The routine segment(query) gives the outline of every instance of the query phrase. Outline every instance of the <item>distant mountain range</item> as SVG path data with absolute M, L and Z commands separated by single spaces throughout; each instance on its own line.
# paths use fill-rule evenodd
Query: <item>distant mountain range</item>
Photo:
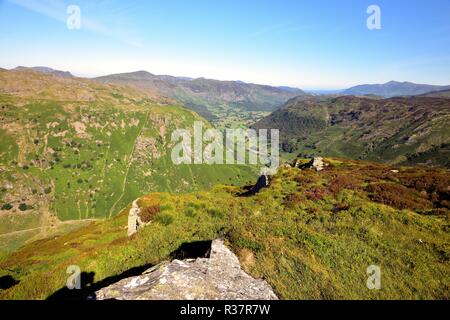
M 137 72 L 114 74 L 95 78 L 94 80 L 106 83 L 111 83 L 123 85 L 131 85 L 146 91 L 152 92 L 175 99 L 206 118 L 216 124 L 224 119 L 245 120 L 249 112 L 270 112 L 275 110 L 288 100 L 296 96 L 305 95 L 304 91 L 296 88 L 286 87 L 276 87 L 247 83 L 240 81 L 224 81 L 202 78 L 195 79 L 184 77 L 177 77 L 166 75 L 157 75 L 144 71 L 137 71 Z M 230 123 L 224 123 L 225 126 Z
M 176 101 L 204 117 L 218 127 L 232 127 L 250 124 L 262 118 L 282 105 L 291 98 L 306 94 L 302 90 L 286 86 L 278 87 L 247 83 L 240 81 L 224 81 L 202 78 L 178 77 L 167 75 L 156 75 L 146 71 L 137 71 L 134 72 L 108 75 L 91 79 L 97 82 L 134 87 L 160 100 L 167 98 Z M 76 78 L 70 72 L 57 70 L 47 67 L 26 67 L 20 66 L 12 70 L 19 71 L 34 71 L 67 79 Z
M 354 95 L 358 96 L 369 95 L 375 95 L 388 98 L 398 96 L 406 96 L 419 95 L 430 92 L 436 91 L 449 90 L 450 86 L 442 86 L 422 84 L 417 84 L 409 82 L 403 82 L 391 81 L 384 84 L 367 84 L 355 86 L 345 90 L 341 92 L 341 94 L 348 95 Z
M 261 120 L 284 105 L 289 100 L 296 97 L 296 101 L 310 100 L 311 98 L 316 97 L 313 101 L 336 98 L 349 95 L 366 98 L 372 100 L 381 100 L 385 98 L 412 96 L 418 96 L 432 98 L 450 98 L 450 86 L 440 86 L 407 82 L 390 81 L 384 84 L 368 84 L 360 85 L 344 90 L 310 90 L 306 92 L 300 89 L 286 86 L 272 86 L 248 83 L 241 81 L 224 81 L 202 78 L 179 77 L 167 75 L 156 75 L 146 71 L 137 71 L 128 73 L 113 74 L 91 79 L 97 82 L 125 86 L 129 86 L 144 92 L 158 100 L 175 101 L 203 116 L 217 127 L 222 128 L 230 127 L 249 126 Z M 30 70 L 67 79 L 75 78 L 70 72 L 57 70 L 47 67 L 18 67 L 13 70 Z

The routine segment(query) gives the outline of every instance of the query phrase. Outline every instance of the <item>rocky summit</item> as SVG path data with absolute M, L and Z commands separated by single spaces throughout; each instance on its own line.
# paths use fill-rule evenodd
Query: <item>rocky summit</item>
M 213 240 L 211 246 L 210 258 L 203 258 L 180 260 L 176 259 L 170 262 L 165 262 L 149 269 L 139 276 L 127 278 L 96 292 L 94 298 L 101 300 L 109 299 L 132 300 L 177 300 L 181 299 L 198 300 L 232 299 L 237 300 L 271 300 L 278 299 L 270 286 L 265 280 L 255 279 L 242 270 L 238 258 L 227 248 L 222 240 Z

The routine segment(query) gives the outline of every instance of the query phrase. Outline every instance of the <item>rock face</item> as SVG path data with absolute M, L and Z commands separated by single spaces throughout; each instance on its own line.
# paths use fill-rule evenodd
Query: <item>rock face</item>
M 134 300 L 193 300 L 216 299 L 227 300 L 231 299 L 248 300 L 272 300 L 277 298 L 271 287 L 266 281 L 253 278 L 242 270 L 238 259 L 224 244 L 222 240 L 213 240 L 211 247 L 210 258 L 203 258 L 180 260 L 175 260 L 158 265 L 148 270 L 139 276 L 124 279 L 108 287 L 103 288 L 95 293 L 95 298 L 100 300 L 107 299 Z
M 132 207 L 129 212 L 128 217 L 128 236 L 131 236 L 138 231 L 139 227 L 139 219 L 140 221 L 139 215 L 140 209 L 137 203 L 137 199 L 133 201 L 132 206 Z
M 138 199 L 137 199 L 133 201 L 131 209 L 129 210 L 128 217 L 128 237 L 129 237 L 138 232 L 141 228 L 150 223 L 150 222 L 143 222 L 140 216 L 141 209 L 138 204 Z
M 320 171 L 324 169 L 325 164 L 322 157 L 315 157 L 310 161 L 309 166 L 312 168 L 317 169 L 315 170 Z
M 314 157 L 311 161 L 306 164 L 301 165 L 298 160 L 295 161 L 294 166 L 294 167 L 302 169 L 312 168 L 316 170 L 317 171 L 322 171 L 326 165 L 327 166 L 329 165 L 324 162 L 322 157 Z

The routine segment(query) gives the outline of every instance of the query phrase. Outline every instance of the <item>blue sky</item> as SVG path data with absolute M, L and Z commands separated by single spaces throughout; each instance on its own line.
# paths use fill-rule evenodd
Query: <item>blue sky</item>
M 393 80 L 435 84 L 450 84 L 450 0 L 369 0 L 277 0 L 239 1 L 229 0 L 151 1 L 93 0 L 79 1 L 0 0 L 0 66 L 10 68 L 20 65 L 30 66 L 43 65 L 72 72 L 82 76 L 94 76 L 112 73 L 145 70 L 153 73 L 243 81 L 275 85 L 289 85 L 307 89 L 343 88 L 362 83 L 379 83 Z M 377 4 L 381 10 L 381 30 L 369 30 L 366 26 L 367 6 Z M 69 30 L 66 25 L 67 6 L 77 4 L 81 10 L 81 30 Z

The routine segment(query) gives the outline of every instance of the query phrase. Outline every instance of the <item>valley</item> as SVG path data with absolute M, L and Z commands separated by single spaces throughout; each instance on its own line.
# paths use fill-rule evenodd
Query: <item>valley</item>
M 265 85 L 252 84 L 239 81 L 223 81 L 201 78 L 196 79 L 163 75 L 157 75 L 144 71 L 139 71 L 128 73 L 116 74 L 99 77 L 94 79 L 96 81 L 124 85 L 130 85 L 145 91 L 154 93 L 174 99 L 207 119 L 215 126 L 222 129 L 247 126 L 274 111 L 289 99 L 301 95 L 306 95 L 302 90 L 288 87 L 273 87 Z
M 443 90 L 410 97 L 315 95 L 283 89 L 238 83 L 225 83 L 202 79 L 182 79 L 136 73 L 91 80 L 43 67 L 21 68 L 0 71 L 0 187 L 0 279 L 13 279 L 12 286 L 0 291 L 0 299 L 45 299 L 63 293 L 67 266 L 75 264 L 91 276 L 97 291 L 105 283 L 114 285 L 110 280 L 137 268 L 170 260 L 174 251 L 185 243 L 222 239 L 238 258 L 242 269 L 257 281 L 263 277 L 280 299 L 448 299 L 446 283 L 440 281 L 448 272 L 449 154 L 449 133 L 450 101 Z M 263 179 L 270 184 L 254 188 L 260 169 L 254 165 L 232 165 L 174 164 L 170 154 L 176 143 L 170 138 L 176 129 L 187 129 L 192 135 L 195 122 L 202 122 L 205 128 L 230 128 L 279 129 L 283 160 L 277 174 Z M 368 291 L 365 285 L 366 267 L 374 264 L 383 266 L 383 291 Z M 138 212 L 140 224 L 137 233 L 127 234 L 129 212 L 132 208 Z M 323 156 L 326 166 L 320 171 L 307 167 L 310 157 Z M 195 112 L 202 109 L 212 122 Z M 299 278 L 302 285 L 292 286 Z
M 19 231 L 34 236 L 38 229 L 48 226 L 42 218 L 43 212 L 49 212 L 55 224 L 62 221 L 108 218 L 120 211 L 126 204 L 146 192 L 153 191 L 184 192 L 207 188 L 215 184 L 237 184 L 246 183 L 254 179 L 257 171 L 245 166 L 175 166 L 170 159 L 171 146 L 170 133 L 177 128 L 190 128 L 195 121 L 204 121 L 201 117 L 185 108 L 159 100 L 136 89 L 98 84 L 89 80 L 69 79 L 28 70 L 0 71 L 0 107 L 2 111 L 0 135 L 2 142 L 0 152 L 1 209 L 0 218 L 3 234 Z M 9 251 L 16 248 L 21 242 L 14 239 L 3 241 L 1 249 Z
M 98 305 L 100 318 L 108 311 L 123 319 L 139 314 L 152 318 L 161 313 L 169 319 L 246 317 L 280 319 L 303 315 L 309 306 L 316 317 L 331 312 L 333 317 L 355 314 L 346 300 L 362 301 L 369 311 L 383 312 L 376 301 L 450 300 L 450 0 L 378 1 L 283 0 L 279 1 L 124 1 L 0 0 L 0 265 L 0 313 L 18 317 L 22 311 L 36 315 L 65 317 L 66 311 L 93 317 Z M 410 303 L 400 311 L 417 315 L 420 310 L 430 318 L 436 309 Z M 27 307 L 28 300 L 50 300 L 48 313 L 39 302 L 30 301 L 39 311 Z M 123 300 L 139 301 L 133 309 L 121 306 Z M 89 308 L 69 308 L 70 302 L 89 304 Z M 61 314 L 53 310 L 62 301 L 64 310 Z

